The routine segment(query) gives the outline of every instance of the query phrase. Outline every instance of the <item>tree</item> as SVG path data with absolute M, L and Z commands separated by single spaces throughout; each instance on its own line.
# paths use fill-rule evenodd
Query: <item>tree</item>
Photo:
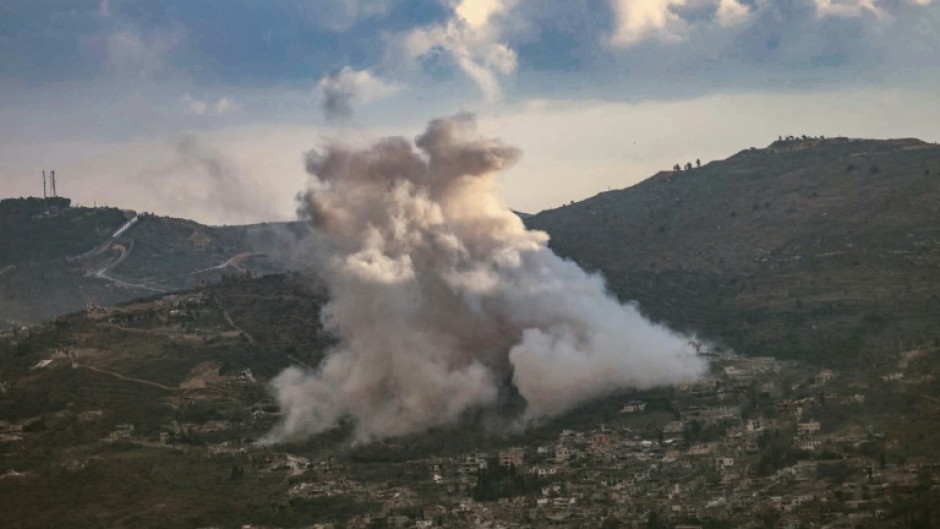
M 696 163 L 696 167 L 701 167 L 701 164 L 700 159 L 697 158 L 695 162 Z
M 647 529 L 664 529 L 665 525 L 659 518 L 659 516 L 656 511 L 651 511 L 648 516 Z

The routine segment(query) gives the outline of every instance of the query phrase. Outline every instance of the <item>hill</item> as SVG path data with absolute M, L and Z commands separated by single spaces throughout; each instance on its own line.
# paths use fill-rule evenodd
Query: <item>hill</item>
M 651 511 L 669 519 L 671 525 L 707 521 L 711 527 L 738 527 L 782 492 L 829 498 L 821 511 L 804 515 L 821 519 L 837 509 L 867 512 L 868 507 L 843 507 L 843 490 L 870 486 L 872 500 L 884 513 L 859 527 L 911 527 L 910 516 L 935 516 L 936 492 L 931 490 L 940 448 L 935 444 L 940 386 L 933 375 L 940 365 L 940 348 L 919 349 L 892 356 L 885 369 L 827 370 L 797 362 L 712 353 L 710 377 L 682 387 L 615 393 L 525 430 L 501 426 L 488 414 L 469 412 L 460 423 L 405 437 L 352 445 L 349 423 L 305 441 L 271 446 L 256 443 L 282 416 L 268 389 L 271 378 L 287 365 L 315 367 L 332 341 L 318 320 L 326 296 L 311 278 L 295 275 L 227 277 L 223 282 L 109 307 L 95 307 L 26 329 L 0 333 L 0 526 L 26 528 L 67 527 L 384 527 L 384 519 L 437 519 L 436 527 L 479 527 L 465 512 L 513 519 L 516 527 L 557 526 L 555 514 L 570 509 L 567 498 L 558 508 L 536 502 L 555 489 L 585 492 L 577 501 L 584 514 L 568 527 L 598 528 L 611 510 L 638 523 Z M 716 493 L 733 495 L 741 505 L 729 516 L 728 512 L 670 515 L 676 502 L 703 507 Z M 605 493 L 622 480 L 663 491 L 682 484 L 683 500 L 664 494 L 628 493 L 615 497 Z M 715 460 L 730 461 L 733 477 L 720 483 L 715 467 Z M 810 436 L 796 432 L 813 418 L 824 431 Z M 506 469 L 503 457 L 522 457 Z M 771 518 L 756 527 L 774 527 Z
M 279 246 L 271 242 L 291 236 L 291 230 L 303 230 L 303 226 L 271 224 L 230 228 L 205 226 L 188 220 L 163 217 L 110 208 L 70 207 L 69 199 L 46 200 L 30 198 L 0 200 L 0 329 L 33 324 L 92 305 L 109 305 L 159 293 L 184 289 L 201 283 L 217 281 L 227 274 L 264 274 L 284 271 L 287 254 L 272 257 Z
M 549 232 L 553 250 L 605 275 L 612 290 L 623 299 L 636 300 L 651 317 L 729 345 L 740 352 L 841 364 L 867 360 L 880 351 L 940 340 L 935 324 L 940 318 L 940 146 L 913 139 L 882 141 L 838 138 L 779 141 L 766 148 L 745 150 L 725 160 L 682 171 L 662 172 L 630 188 L 603 193 L 581 202 L 541 213 L 525 221 L 529 227 Z
M 310 229 L 301 223 L 219 228 L 116 210 L 69 208 L 21 212 L 5 227 L 49 237 L 75 226 L 59 243 L 16 241 L 0 276 L 0 308 L 54 312 L 83 301 L 115 299 L 24 329 L 0 332 L 0 527 L 311 527 L 378 527 L 418 520 L 440 527 L 470 527 L 495 516 L 513 526 L 610 527 L 605 518 L 612 514 L 638 528 L 659 516 L 671 526 L 737 527 L 759 515 L 757 527 L 777 526 L 776 497 L 813 497 L 819 500 L 795 508 L 809 521 L 851 516 L 858 527 L 912 527 L 911 520 L 936 519 L 940 345 L 930 343 L 936 318 L 937 184 L 932 174 L 940 168 L 940 149 L 914 140 L 891 142 L 832 140 L 782 142 L 688 171 L 662 173 L 641 184 L 526 219 L 528 225 L 551 232 L 554 249 L 606 275 L 618 296 L 638 300 L 649 315 L 732 346 L 749 357 L 709 348 L 709 375 L 682 387 L 613 393 L 527 429 L 509 428 L 484 411 L 470 410 L 459 423 L 406 437 L 350 446 L 349 423 L 304 441 L 271 446 L 256 443 L 282 417 L 267 385 L 287 365 L 316 368 L 334 339 L 321 328 L 320 315 L 327 294 L 310 275 L 267 273 L 306 263 L 294 242 Z

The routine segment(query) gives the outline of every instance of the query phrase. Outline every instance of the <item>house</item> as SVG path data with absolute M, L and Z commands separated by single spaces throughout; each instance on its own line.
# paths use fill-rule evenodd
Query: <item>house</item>
M 575 455 L 575 451 L 565 446 L 558 446 L 555 451 L 555 462 L 561 463 L 566 461 Z
M 833 379 L 834 375 L 832 370 L 827 369 L 821 371 L 816 375 L 814 380 L 816 385 L 823 385 L 829 382 Z
M 798 433 L 801 435 L 808 435 L 821 431 L 821 424 L 817 421 L 810 421 L 803 423 L 798 423 Z
M 611 438 L 609 432 L 600 432 L 595 434 L 592 438 L 590 443 L 590 447 L 593 451 L 597 451 L 602 448 L 608 446 L 611 442 Z
M 821 445 L 820 441 L 816 439 L 804 439 L 800 440 L 798 446 L 800 450 L 807 451 L 815 451 L 819 449 Z
M 722 469 L 734 466 L 734 458 L 728 457 L 715 457 L 715 465 L 717 469 Z
M 690 447 L 687 452 L 688 455 L 707 455 L 715 452 L 718 447 L 718 443 L 714 442 L 710 442 L 697 445 Z
M 861 394 L 852 394 L 854 395 L 845 396 L 841 398 L 842 404 L 865 404 L 865 396 Z
M 802 414 L 802 406 L 799 402 L 791 400 L 780 400 L 775 403 L 774 407 L 778 414 L 785 415 L 793 415 L 798 416 Z
M 386 520 L 387 527 L 391 529 L 403 529 L 410 525 L 411 520 L 408 516 L 400 515 L 391 515 Z
M 763 431 L 764 425 L 761 419 L 748 419 L 745 423 L 745 430 L 750 433 L 755 433 Z
M 630 401 L 623 406 L 621 413 L 626 414 L 644 412 L 647 406 L 647 403 L 642 401 L 637 401 L 633 400 L 635 401 Z
M 518 468 L 522 466 L 524 462 L 524 450 L 521 448 L 513 448 L 499 452 L 499 465 L 505 467 L 514 466 Z
M 531 473 L 536 475 L 540 478 L 544 478 L 556 475 L 558 471 L 557 467 L 552 466 L 550 467 L 546 467 L 538 466 L 540 467 L 535 467 L 530 470 Z

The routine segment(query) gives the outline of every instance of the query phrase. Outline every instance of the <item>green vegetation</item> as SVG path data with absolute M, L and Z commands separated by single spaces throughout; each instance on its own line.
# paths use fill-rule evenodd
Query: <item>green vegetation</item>
M 938 339 L 935 322 L 940 320 L 940 288 L 935 272 L 940 262 L 940 180 L 923 168 L 940 165 L 940 147 L 915 140 L 886 141 L 798 139 L 780 141 L 766 149 L 744 151 L 726 160 L 685 171 L 661 173 L 628 189 L 603 193 L 582 202 L 541 213 L 525 220 L 529 227 L 548 231 L 555 251 L 603 274 L 618 298 L 637 301 L 646 314 L 673 327 L 719 341 L 743 353 L 796 359 L 829 366 L 863 365 L 884 352 Z
M 112 208 L 69 208 L 70 200 L 65 198 L 0 199 L 0 270 L 6 266 L 60 259 L 77 255 L 89 250 L 118 228 L 126 220 L 122 211 Z

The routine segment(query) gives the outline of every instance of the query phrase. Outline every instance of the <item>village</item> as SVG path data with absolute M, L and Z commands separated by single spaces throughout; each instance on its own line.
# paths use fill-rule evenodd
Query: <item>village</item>
M 342 478 L 343 469 L 330 461 L 298 461 L 282 454 L 283 464 L 301 481 L 286 492 L 291 498 L 343 494 L 367 494 L 382 501 L 383 509 L 348 520 L 345 528 L 491 527 L 496 528 L 553 527 L 697 528 L 716 527 L 830 528 L 880 527 L 895 503 L 909 497 L 917 490 L 938 488 L 938 462 L 914 457 L 902 464 L 885 462 L 885 434 L 863 424 L 836 425 L 817 418 L 828 415 L 822 408 L 861 409 L 866 399 L 864 384 L 834 385 L 835 372 L 824 368 L 790 387 L 782 387 L 783 382 L 807 371 L 794 364 L 766 358 L 743 358 L 730 354 L 713 358 L 713 376 L 675 391 L 675 402 L 682 405 L 668 422 L 657 428 L 600 425 L 587 431 L 563 430 L 554 443 L 537 446 L 518 446 L 492 453 L 471 453 L 458 458 L 433 458 L 409 462 L 408 468 L 421 483 L 413 487 L 357 483 Z M 642 400 L 631 400 L 623 404 L 622 416 L 643 425 L 642 417 L 662 415 Z M 428 503 L 428 491 L 437 488 L 438 503 Z
M 888 365 L 854 372 L 814 367 L 796 361 L 741 355 L 729 350 L 700 346 L 699 353 L 710 361 L 709 375 L 684 386 L 613 394 L 602 402 L 613 412 L 575 410 L 551 424 L 491 442 L 485 447 L 405 450 L 406 441 L 392 439 L 381 442 L 386 452 L 406 454 L 386 461 L 365 463 L 346 439 L 329 446 L 265 444 L 257 439 L 279 419 L 279 409 L 265 394 L 264 382 L 249 369 L 232 366 L 223 373 L 215 362 L 200 362 L 175 388 L 86 365 L 96 353 L 79 349 L 58 352 L 35 365 L 31 371 L 81 370 L 125 384 L 149 385 L 175 407 L 178 418 L 154 428 L 137 419 L 119 423 L 82 450 L 98 454 L 107 447 L 186 453 L 231 470 L 226 479 L 246 484 L 273 484 L 273 502 L 283 507 L 353 502 L 352 507 L 322 517 L 314 507 L 311 528 L 334 529 L 463 527 L 510 528 L 561 527 L 565 528 L 700 529 L 730 527 L 777 529 L 899 527 L 899 508 L 915 498 L 940 491 L 940 461 L 904 447 L 902 432 L 888 430 L 879 411 L 900 409 L 891 396 L 917 394 L 925 383 L 932 383 L 938 349 L 925 344 L 891 356 Z M 228 322 L 220 321 L 216 336 L 185 333 L 187 313 L 213 307 L 203 296 L 169 297 L 159 311 L 89 309 L 83 317 L 97 325 L 126 325 L 129 318 L 146 327 L 157 317 L 178 341 L 248 340 Z M 23 452 L 48 426 L 73 414 L 67 409 L 42 418 L 16 422 L 0 421 L 0 440 L 11 454 Z M 68 419 L 88 432 L 107 419 L 108 412 L 88 409 Z M 83 459 L 65 458 L 59 464 L 70 472 L 80 473 L 104 460 L 98 455 Z M 221 396 L 254 403 L 229 417 L 217 413 Z M 30 469 L 16 469 L 3 474 L 0 479 L 29 480 Z M 935 413 L 939 403 L 922 394 L 918 402 Z M 277 525 L 253 525 L 249 518 L 242 527 L 281 527 Z
M 340 496 L 366 497 L 381 504 L 380 509 L 352 517 L 342 524 L 320 524 L 315 527 L 376 528 L 482 527 L 501 528 L 567 527 L 704 529 L 710 527 L 744 527 L 780 529 L 882 527 L 896 505 L 919 491 L 940 490 L 940 464 L 920 456 L 888 461 L 885 456 L 891 442 L 882 431 L 857 419 L 873 387 L 864 381 L 840 381 L 833 369 L 812 370 L 793 362 L 725 353 L 712 355 L 712 376 L 675 390 L 669 406 L 636 398 L 624 401 L 618 420 L 586 430 L 563 430 L 552 444 L 515 446 L 492 452 L 475 451 L 455 457 L 433 457 L 407 461 L 401 477 L 383 482 L 353 480 L 353 464 L 335 458 L 315 459 L 265 449 L 254 456 L 266 472 L 282 472 L 289 476 L 284 492 L 289 502 Z M 880 376 L 874 383 L 901 384 L 915 374 L 903 372 L 923 351 L 903 353 L 897 371 Z M 227 445 L 220 450 L 260 450 Z

